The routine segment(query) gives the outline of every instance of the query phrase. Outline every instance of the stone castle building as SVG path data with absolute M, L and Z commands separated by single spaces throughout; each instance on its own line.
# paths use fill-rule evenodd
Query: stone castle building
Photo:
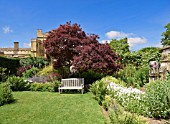
M 38 29 L 37 32 L 37 36 L 36 38 L 32 38 L 30 42 L 31 42 L 31 48 L 19 48 L 19 42 L 14 42 L 14 47 L 12 48 L 0 48 L 0 56 L 12 57 L 17 58 L 25 58 L 30 56 L 35 57 L 45 57 L 45 50 L 43 46 L 43 42 L 46 38 L 48 34 L 49 33 L 45 33 L 43 34 L 41 29 Z
M 165 46 L 160 50 L 162 51 L 161 60 L 161 67 L 166 67 L 166 70 L 170 71 L 170 45 L 166 46 Z

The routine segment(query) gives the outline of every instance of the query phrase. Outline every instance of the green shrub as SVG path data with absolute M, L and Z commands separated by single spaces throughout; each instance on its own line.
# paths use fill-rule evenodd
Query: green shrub
M 127 113 L 126 114 L 115 112 L 118 110 L 112 111 L 114 110 L 110 111 L 109 117 L 110 119 L 110 123 L 113 124 L 146 124 L 146 121 L 141 119 L 138 118 L 140 117 L 138 117 L 133 114 Z
M 33 91 L 43 91 L 54 92 L 54 89 L 52 84 L 44 83 L 46 84 L 38 83 L 32 83 L 30 87 L 30 90 Z
M 43 83 L 32 83 L 30 87 L 30 90 L 33 91 L 39 91 L 46 92 L 44 91 L 49 92 L 54 92 L 58 90 L 58 85 L 61 83 L 58 81 L 53 81 L 55 82 Z
M 30 69 L 23 73 L 23 77 L 28 78 L 30 78 L 34 76 L 39 70 L 38 68 L 34 67 Z
M 114 78 L 116 77 L 109 76 L 105 76 L 107 77 L 104 77 L 100 80 L 108 83 L 114 82 L 112 83 L 121 84 L 123 86 L 125 86 L 125 82 L 119 79 Z
M 109 95 L 106 95 L 104 100 L 102 101 L 102 105 L 105 110 L 109 110 L 108 109 L 110 106 L 112 99 Z
M 12 96 L 12 91 L 9 84 L 7 83 L 4 83 L 0 84 L 0 106 L 4 104 L 10 103 L 10 102 L 14 101 L 13 94 Z
M 122 69 L 118 72 L 115 74 L 113 75 L 117 78 L 124 81 L 128 87 L 131 86 L 138 88 L 143 86 L 147 83 L 149 82 L 149 78 L 148 76 L 149 72 L 149 68 L 148 66 L 137 69 L 135 66 L 131 65 L 127 65 L 126 67 Z
M 146 120 L 143 119 L 138 116 L 137 114 L 131 113 L 124 111 L 124 108 L 117 103 L 116 100 L 113 100 L 109 110 L 109 115 L 110 123 L 113 124 L 146 124 Z
M 30 57 L 28 58 L 24 58 L 20 60 L 20 65 L 23 66 L 31 66 L 39 68 L 39 69 L 44 67 L 44 66 L 48 64 L 48 63 L 44 58 Z
M 157 118 L 161 118 L 161 117 L 165 118 L 169 118 L 170 114 L 170 91 L 169 93 L 170 89 L 170 84 L 169 80 L 166 80 L 162 81 L 158 80 L 154 82 L 153 82 L 146 86 L 146 98 L 147 102 L 148 112 L 147 111 L 148 116 Z
M 125 82 L 126 82 L 127 87 L 128 86 L 132 86 L 134 81 L 134 79 L 133 78 L 136 71 L 136 68 L 132 65 L 127 65 L 126 67 L 120 70 L 118 70 L 120 71 L 115 74 L 118 74 L 114 76 L 116 76 L 116 78 L 123 80 Z
M 52 82 L 54 87 L 54 91 L 57 92 L 58 90 L 58 88 L 61 83 L 60 81 L 56 80 L 55 80 Z
M 24 78 L 19 77 L 15 76 L 12 76 L 7 79 L 7 83 L 9 83 L 12 90 L 13 91 L 22 91 L 27 90 L 26 86 L 26 82 L 24 82 Z
M 149 75 L 148 77 L 149 73 L 149 67 L 147 66 L 145 67 L 140 68 L 135 72 L 134 79 L 135 77 L 134 81 L 138 83 L 137 84 L 141 87 L 142 87 L 147 83 L 149 82 Z
M 52 65 L 50 65 L 45 67 L 36 74 L 39 76 L 48 76 L 51 72 L 52 74 L 53 70 Z
M 95 95 L 95 99 L 97 100 L 100 105 L 102 105 L 102 101 L 103 102 L 108 91 L 106 82 L 104 82 L 100 80 L 101 81 L 97 81 L 92 84 L 90 88 L 90 91 Z
M 0 81 L 4 82 L 6 80 L 7 76 L 8 75 L 4 72 L 8 69 L 6 68 L 4 68 L 0 67 Z
M 124 108 L 126 110 L 130 112 L 135 113 L 142 115 L 147 116 L 147 108 L 148 108 L 146 103 L 146 99 L 145 95 L 141 94 L 139 99 L 139 96 L 137 100 L 136 97 L 137 99 L 137 95 L 133 94 L 127 95 L 128 94 L 123 94 L 121 98 L 117 98 L 117 99 L 119 102 Z
M 98 102 L 99 104 L 104 106 L 104 108 L 108 108 L 109 104 L 110 99 L 109 101 L 108 97 L 109 98 L 107 94 L 111 94 L 108 92 L 110 92 L 107 87 L 108 85 L 108 83 L 113 82 L 117 83 L 118 84 L 124 84 L 124 82 L 115 78 L 111 76 L 107 76 L 105 77 L 100 80 L 95 81 L 90 87 L 90 91 L 94 94 L 95 98 Z

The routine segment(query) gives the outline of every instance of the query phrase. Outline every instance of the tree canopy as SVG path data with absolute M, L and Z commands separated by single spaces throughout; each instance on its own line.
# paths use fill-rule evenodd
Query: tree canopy
M 166 31 L 162 33 L 163 39 L 162 37 L 161 42 L 163 46 L 170 45 L 170 22 L 163 28 L 166 28 Z
M 160 48 L 152 47 L 147 47 L 145 48 L 141 48 L 143 49 L 136 51 L 138 52 L 133 52 L 129 58 L 130 63 L 131 63 L 135 66 L 139 68 L 148 66 L 148 63 L 151 58 L 153 58 L 157 61 L 159 62 L 160 60 L 161 55 Z
M 116 71 L 119 69 L 119 65 L 117 64 L 117 60 L 119 60 L 119 56 L 116 54 L 114 52 L 110 47 L 108 44 L 100 44 L 97 39 L 99 38 L 98 35 L 92 34 L 86 34 L 78 24 L 71 24 L 71 22 L 67 22 L 66 24 L 62 25 L 60 25 L 57 29 L 50 31 L 46 41 L 44 41 L 44 46 L 46 50 L 46 54 L 52 58 L 57 60 L 57 67 L 74 65 L 75 66 L 73 67 L 79 71 L 86 71 L 89 69 L 100 72 L 104 73 L 108 73 Z
M 121 55 L 125 54 L 130 53 L 129 46 L 127 39 L 128 38 L 124 38 L 119 40 L 115 39 L 112 39 L 109 45 L 115 50 L 115 52 Z
M 128 57 L 130 54 L 129 46 L 127 38 L 124 38 L 119 40 L 115 39 L 112 39 L 110 43 L 109 42 L 110 47 L 114 49 L 115 52 L 121 56 L 121 63 L 123 64 L 127 64 L 127 61 Z
M 56 29 L 49 32 L 49 34 L 45 42 L 44 41 L 44 46 L 46 50 L 46 54 L 54 59 L 57 59 L 58 66 L 63 66 L 70 65 L 74 55 L 74 51 L 77 46 L 81 46 L 86 45 L 93 43 L 97 43 L 98 42 L 97 40 L 98 36 L 93 34 L 91 35 L 87 35 L 80 27 L 80 25 L 76 24 L 77 23 L 71 25 L 70 21 L 69 23 L 68 21 L 66 24 L 58 26 L 60 27 Z
M 89 69 L 93 69 L 96 72 L 107 74 L 113 74 L 113 72 L 117 71 L 120 67 L 120 65 L 116 63 L 118 59 L 119 61 L 120 59 L 120 57 L 115 54 L 108 44 L 89 44 L 91 45 L 80 47 L 82 46 L 77 47 L 78 56 L 74 56 L 73 66 L 74 64 L 75 68 L 76 69 L 81 71 L 85 71 Z

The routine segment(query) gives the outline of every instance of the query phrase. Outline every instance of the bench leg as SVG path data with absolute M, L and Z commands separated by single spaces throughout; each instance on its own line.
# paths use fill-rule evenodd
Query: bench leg
M 83 91 L 84 89 L 81 90 L 81 91 L 83 95 Z
M 58 89 L 59 91 L 59 95 L 60 93 L 60 89 Z

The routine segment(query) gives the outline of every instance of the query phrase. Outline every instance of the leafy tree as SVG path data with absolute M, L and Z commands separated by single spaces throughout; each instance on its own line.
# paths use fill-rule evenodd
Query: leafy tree
M 74 52 L 77 46 L 81 46 L 86 45 L 93 43 L 98 43 L 97 39 L 98 37 L 98 36 L 93 34 L 91 35 L 87 35 L 80 27 L 80 25 L 76 24 L 77 23 L 71 25 L 70 21 L 69 23 L 68 21 L 66 24 L 58 26 L 60 27 L 56 29 L 49 32 L 49 34 L 45 42 L 44 41 L 44 46 L 46 50 L 46 54 L 51 57 L 53 58 L 51 59 L 56 59 L 58 67 L 63 66 L 71 65 L 71 61 L 73 60 Z
M 109 45 L 112 47 L 110 48 L 113 48 L 115 52 L 121 56 L 121 63 L 123 64 L 127 64 L 128 58 L 130 56 L 130 52 L 129 48 L 128 39 L 126 38 L 124 38 L 119 40 L 115 39 L 112 39 Z
M 129 62 L 138 68 L 149 66 L 148 63 L 150 59 L 154 57 L 155 60 L 159 62 L 160 60 L 161 55 L 160 50 L 160 48 L 152 47 L 145 47 L 147 48 L 143 48 L 140 50 L 131 54 L 131 56 L 129 58 Z
M 119 40 L 115 39 L 112 39 L 109 45 L 114 49 L 116 53 L 121 54 L 119 55 L 130 53 L 129 46 L 127 38 L 124 38 Z
M 80 27 L 80 25 L 76 24 L 77 23 L 71 25 L 71 24 L 72 23 L 68 22 L 66 24 L 62 25 L 60 25 L 57 29 L 50 31 L 48 36 L 45 42 L 44 41 L 44 46 L 46 50 L 46 54 L 52 58 L 52 59 L 56 59 L 56 64 L 55 62 L 56 67 L 69 67 L 74 64 L 74 68 L 78 71 L 87 71 L 90 69 L 100 72 L 105 73 L 110 73 L 115 71 L 119 69 L 119 65 L 116 63 L 119 58 L 112 50 L 108 44 L 100 44 L 97 39 L 99 38 L 98 35 L 93 34 L 89 35 L 86 34 Z
M 119 61 L 120 59 L 120 57 L 113 52 L 113 51 L 108 44 L 89 44 L 91 45 L 81 46 L 77 47 L 77 51 L 78 55 L 76 56 L 74 56 L 73 65 L 76 70 L 82 71 L 86 71 L 90 69 L 94 70 L 93 71 L 105 74 L 113 74 L 113 72 L 117 71 L 120 67 L 121 66 L 116 63 L 118 59 Z
M 163 46 L 170 45 L 170 22 L 163 28 L 166 28 L 166 31 L 162 33 L 163 39 L 162 37 L 161 42 Z

